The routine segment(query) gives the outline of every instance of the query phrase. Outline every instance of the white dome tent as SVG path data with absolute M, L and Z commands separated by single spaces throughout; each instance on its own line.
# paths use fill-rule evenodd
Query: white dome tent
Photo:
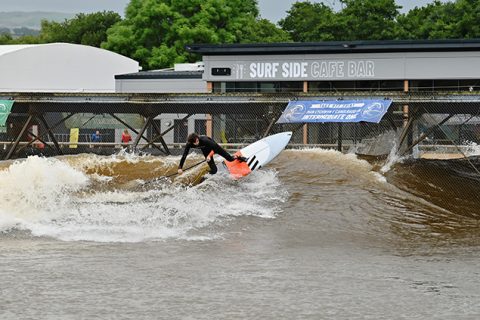
M 110 51 L 89 46 L 64 43 L 50 43 L 52 44 L 18 45 L 0 45 L 0 92 L 115 92 L 115 75 L 135 72 L 139 71 L 139 62 Z

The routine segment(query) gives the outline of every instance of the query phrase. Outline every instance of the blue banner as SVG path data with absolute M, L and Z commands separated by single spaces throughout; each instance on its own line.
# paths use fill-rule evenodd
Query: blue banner
M 388 110 L 393 100 L 336 100 L 334 101 L 291 101 L 277 122 L 278 123 L 310 123 L 343 122 L 368 122 L 379 123 L 382 118 Z

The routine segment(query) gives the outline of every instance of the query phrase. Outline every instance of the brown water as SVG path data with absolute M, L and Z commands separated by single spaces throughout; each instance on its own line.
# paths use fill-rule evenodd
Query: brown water
M 54 159 L 30 158 L 22 162 L 0 164 L 0 190 L 3 202 L 0 211 L 0 319 L 279 319 L 479 319 L 480 312 L 480 183 L 453 163 L 415 161 L 395 165 L 383 175 L 379 165 L 333 151 L 309 150 L 284 151 L 272 164 L 239 182 L 217 175 L 193 187 L 206 168 L 199 166 L 172 182 L 161 177 L 175 172 L 178 157 L 157 158 L 122 155 L 107 157 L 84 155 Z M 187 165 L 198 163 L 201 158 L 192 157 Z

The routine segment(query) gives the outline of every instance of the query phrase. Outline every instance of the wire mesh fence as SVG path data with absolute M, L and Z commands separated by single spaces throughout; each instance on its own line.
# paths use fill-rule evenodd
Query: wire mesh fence
M 353 153 L 372 164 L 373 168 L 398 187 L 443 208 L 478 217 L 470 211 L 480 203 L 480 193 L 478 188 L 480 180 L 480 95 L 452 95 L 436 96 L 429 93 L 418 94 L 384 95 L 380 99 L 391 98 L 393 102 L 388 112 L 379 123 L 313 123 L 275 124 L 290 99 L 316 100 L 349 99 L 369 99 L 370 95 L 352 95 L 339 97 L 312 95 L 295 96 L 261 95 L 245 95 L 242 100 L 235 96 L 229 100 L 221 96 L 217 97 L 189 98 L 157 105 L 158 97 L 151 98 L 143 104 L 129 102 L 114 104 L 105 101 L 74 103 L 49 109 L 48 103 L 41 105 L 41 109 L 16 110 L 8 119 L 6 129 L 0 133 L 0 152 L 3 158 L 23 157 L 34 154 L 52 155 L 81 153 L 112 154 L 124 149 L 156 155 L 163 154 L 181 154 L 189 132 L 210 136 L 230 151 L 237 150 L 265 136 L 285 131 L 292 131 L 293 135 L 288 148 L 320 148 L 333 149 L 348 153 Z M 130 140 L 124 140 L 125 131 L 130 135 Z
M 167 107 L 151 105 L 139 109 L 137 114 L 133 109 L 137 104 L 113 104 L 103 98 L 96 102 L 98 113 L 84 112 L 93 105 L 89 102 L 65 103 L 65 112 L 43 112 L 42 117 L 33 118 L 25 128 L 28 112 L 20 113 L 10 116 L 5 129 L 0 134 L 0 149 L 5 153 L 17 139 L 20 147 L 15 151 L 15 157 L 37 152 L 47 154 L 55 152 L 52 147 L 56 142 L 64 153 L 92 152 L 97 153 L 109 153 L 131 145 L 153 153 L 158 152 L 155 143 L 163 142 L 170 150 L 183 146 L 190 131 L 208 135 L 228 148 L 235 149 L 255 141 L 267 135 L 283 131 L 293 131 L 290 147 L 309 147 L 332 148 L 347 152 L 373 156 L 384 156 L 396 151 L 399 155 L 417 158 L 440 159 L 456 159 L 480 156 L 480 97 L 475 95 L 463 96 L 443 96 L 439 99 L 430 93 L 404 95 L 398 100 L 398 93 L 392 97 L 393 103 L 388 112 L 379 123 L 341 123 L 275 124 L 289 99 L 308 99 L 319 100 L 332 98 L 319 96 L 264 95 L 259 103 L 251 103 L 244 94 L 246 100 L 232 102 L 202 101 L 184 99 Z M 367 99 L 369 94 L 356 96 L 349 93 L 349 99 Z M 131 137 L 131 141 L 123 141 L 123 135 L 126 131 Z M 381 98 L 389 98 L 387 93 Z M 63 109 L 57 105 L 56 110 Z

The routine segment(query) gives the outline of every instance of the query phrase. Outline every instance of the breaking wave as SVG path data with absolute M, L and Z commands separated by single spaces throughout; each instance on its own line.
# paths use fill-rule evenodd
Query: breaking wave
M 263 170 L 252 174 L 240 183 L 222 175 L 216 175 L 197 185 L 189 185 L 188 176 L 204 175 L 204 168 L 193 170 L 186 176 L 187 184 L 179 179 L 172 181 L 160 178 L 177 169 L 178 157 L 125 156 L 121 155 L 106 157 L 91 155 L 54 158 L 31 157 L 13 163 L 0 172 L 0 190 L 5 200 L 0 209 L 0 232 L 7 233 L 25 230 L 36 236 L 46 236 L 68 241 L 77 240 L 104 242 L 134 242 L 172 238 L 177 239 L 209 239 L 221 236 L 222 229 L 214 227 L 236 216 L 253 216 L 263 218 L 274 218 L 280 210 L 279 204 L 287 199 L 286 191 L 282 189 L 275 171 Z

